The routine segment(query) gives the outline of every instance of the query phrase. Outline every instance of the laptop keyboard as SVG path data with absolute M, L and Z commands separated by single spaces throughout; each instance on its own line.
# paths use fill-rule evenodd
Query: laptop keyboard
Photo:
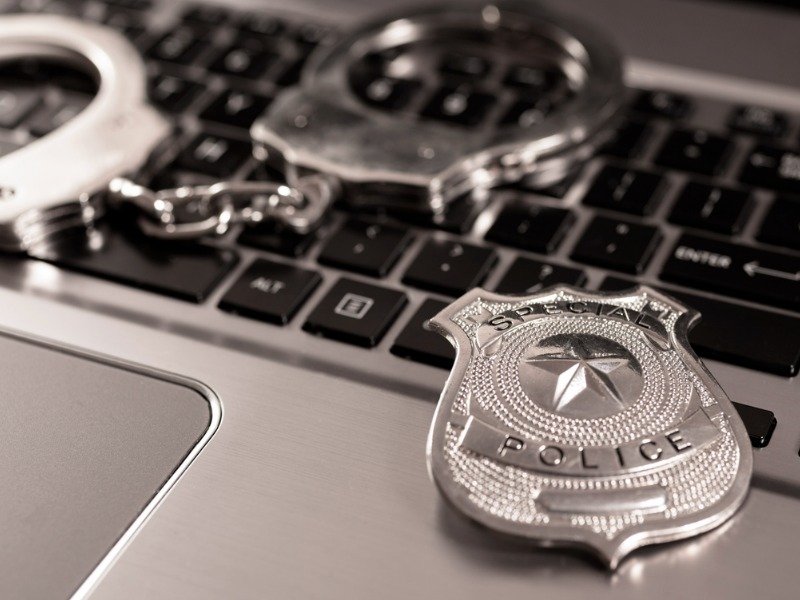
M 311 334 L 392 356 L 404 373 L 416 363 L 449 370 L 455 352 L 444 339 L 423 329 L 422 324 L 455 297 L 478 284 L 503 293 L 532 293 L 557 282 L 617 291 L 640 281 L 655 286 L 700 310 L 704 317 L 689 338 L 701 356 L 785 377 L 795 377 L 800 366 L 800 117 L 760 106 L 745 106 L 663 90 L 629 90 L 628 112 L 614 137 L 581 172 L 549 190 L 530 189 L 525 182 L 495 191 L 486 206 L 465 197 L 440 217 L 356 213 L 338 206 L 321 230 L 305 236 L 269 224 L 232 232 L 221 239 L 189 244 L 145 239 L 125 210 L 109 212 L 91 240 L 72 239 L 56 245 L 40 258 L 59 267 L 186 302 L 205 305 L 234 319 L 254 319 L 308 338 Z M 180 11 L 174 21 L 154 20 L 150 0 L 75 1 L 0 1 L 3 12 L 36 11 L 76 15 L 106 24 L 126 34 L 147 59 L 152 100 L 175 119 L 176 140 L 155 157 L 151 187 L 211 182 L 217 179 L 275 177 L 252 159 L 248 129 L 283 87 L 296 83 L 310 52 L 336 38 L 333 29 L 280 16 L 196 5 Z M 478 127 L 490 113 L 501 119 L 542 118 L 547 103 L 497 109 L 498 85 L 510 90 L 525 86 L 554 87 L 549 74 L 510 66 L 502 76 L 485 77 L 492 66 L 476 57 L 447 55 L 437 63 L 441 84 L 427 99 L 420 97 L 420 81 L 380 73 L 380 59 L 351 73 L 354 91 L 366 103 L 387 111 L 416 111 L 417 118 L 443 120 L 457 127 Z M 94 83 L 69 69 L 22 60 L 0 70 L 0 155 L 53 131 L 89 104 Z M 739 405 L 755 446 L 766 447 L 777 420 L 769 410 Z M 480 79 L 480 90 L 467 84 Z

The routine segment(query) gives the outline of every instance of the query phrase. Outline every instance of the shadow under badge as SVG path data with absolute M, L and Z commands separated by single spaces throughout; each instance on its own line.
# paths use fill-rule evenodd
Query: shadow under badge
M 428 326 L 450 339 L 457 351 L 455 364 L 438 404 L 428 440 L 428 463 L 433 479 L 449 503 L 465 515 L 494 530 L 535 540 L 542 545 L 569 545 L 590 549 L 613 570 L 624 556 L 640 546 L 685 538 L 716 528 L 734 514 L 746 497 L 752 472 L 752 454 L 746 430 L 727 396 L 689 347 L 686 333 L 699 314 L 646 286 L 627 293 L 599 294 L 560 285 L 532 297 L 502 296 L 475 288 L 433 318 Z

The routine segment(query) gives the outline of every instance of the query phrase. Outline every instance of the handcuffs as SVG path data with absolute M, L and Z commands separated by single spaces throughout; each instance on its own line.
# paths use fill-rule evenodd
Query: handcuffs
M 100 26 L 57 16 L 21 15 L 0 18 L 0 62 L 37 56 L 63 60 L 92 72 L 100 90 L 86 109 L 56 131 L 0 159 L 0 250 L 27 251 L 94 223 L 111 202 L 134 204 L 140 212 L 139 224 L 146 234 L 164 238 L 191 238 L 227 232 L 232 224 L 277 219 L 293 230 L 307 232 L 317 227 L 334 199 L 360 207 L 387 207 L 433 214 L 442 213 L 456 198 L 524 178 L 541 187 L 556 183 L 593 154 L 608 133 L 622 103 L 621 66 L 612 45 L 592 31 L 532 3 L 504 2 L 440 7 L 380 20 L 357 31 L 311 57 L 298 85 L 283 91 L 251 128 L 254 157 L 282 171 L 286 181 L 223 182 L 154 192 L 134 182 L 153 151 L 170 136 L 171 125 L 148 101 L 144 63 L 136 50 L 119 34 Z M 408 77 L 428 95 L 437 83 L 425 63 L 446 51 L 475 53 L 496 59 L 507 67 L 533 65 L 529 71 L 553 72 L 560 83 L 560 96 L 549 101 L 547 114 L 532 102 L 527 114 L 509 99 L 517 92 L 505 90 L 492 119 L 474 128 L 425 118 L 409 110 L 385 109 L 367 101 L 352 81 L 365 69 L 376 69 L 376 87 L 394 85 Z M 452 112 L 470 99 L 455 88 L 443 106 Z M 515 122 L 497 124 L 503 102 L 519 113 Z

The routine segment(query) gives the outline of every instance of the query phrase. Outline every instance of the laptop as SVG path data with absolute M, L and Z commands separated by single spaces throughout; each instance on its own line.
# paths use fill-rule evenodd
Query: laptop
M 614 132 L 579 168 L 557 183 L 517 182 L 492 191 L 487 198 L 456 200 L 438 216 L 337 203 L 310 232 L 267 221 L 187 242 L 143 236 L 131 207 L 110 206 L 89 232 L 0 257 L 0 344 L 3 384 L 0 596 L 4 598 L 616 598 L 784 598 L 796 596 L 800 481 L 800 135 L 800 13 L 794 3 L 696 0 L 563 0 L 547 4 L 613 41 L 622 59 L 625 99 Z M 449 343 L 422 324 L 473 286 L 508 294 L 532 293 L 558 283 L 606 291 L 627 289 L 645 283 L 701 311 L 703 320 L 689 335 L 693 347 L 734 403 L 747 429 L 755 460 L 751 488 L 743 507 L 722 527 L 689 539 L 637 549 L 612 571 L 584 551 L 536 547 L 527 540 L 493 534 L 459 514 L 436 490 L 426 465 L 426 437 L 455 353 Z M 3 14 L 53 13 L 118 30 L 143 57 L 151 101 L 173 128 L 136 182 L 153 189 L 280 177 L 253 157 L 250 128 L 317 58 L 362 24 L 416 8 L 399 2 L 245 0 L 216 4 L 147 0 L 11 0 L 0 3 Z M 0 69 L 0 153 L 7 155 L 53 132 L 88 106 L 97 84 L 70 64 L 15 56 Z M 60 185 L 43 163 L 38 173 L 51 187 Z M 443 77 L 474 67 L 455 60 Z M 428 105 L 426 119 L 448 118 Z

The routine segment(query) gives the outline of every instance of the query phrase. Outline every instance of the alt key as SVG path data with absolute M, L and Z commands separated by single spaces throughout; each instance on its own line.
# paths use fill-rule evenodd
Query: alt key
M 279 324 L 287 324 L 321 281 L 321 276 L 315 272 L 265 260 L 256 260 L 235 283 L 222 299 L 219 306 L 222 310 L 261 320 Z

